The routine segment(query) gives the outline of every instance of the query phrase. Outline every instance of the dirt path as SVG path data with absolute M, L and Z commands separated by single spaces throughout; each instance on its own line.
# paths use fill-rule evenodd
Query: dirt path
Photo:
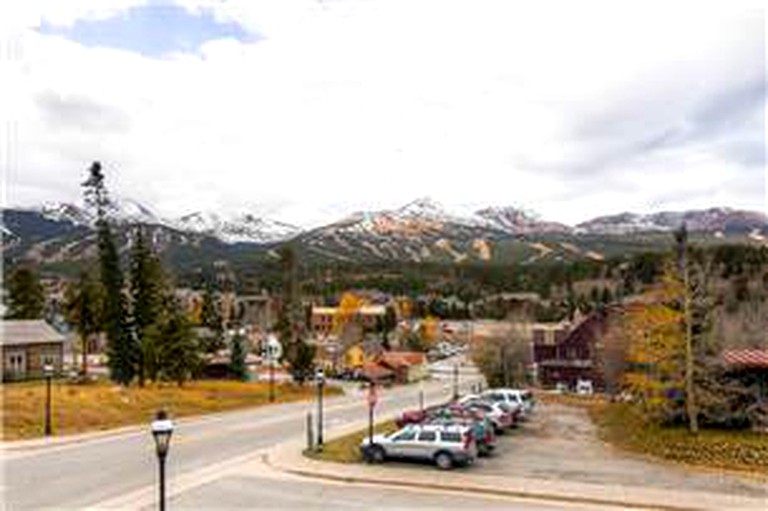
M 663 462 L 656 462 L 615 449 L 602 443 L 598 438 L 596 428 L 584 410 L 577 407 L 554 404 L 540 405 L 533 418 L 518 429 L 499 437 L 499 453 L 491 458 L 485 459 L 472 470 L 478 475 L 487 474 L 573 481 L 591 483 L 655 487 L 660 488 L 735 494 L 753 497 L 768 497 L 768 479 L 761 480 L 757 478 L 720 473 L 712 470 L 690 468 Z

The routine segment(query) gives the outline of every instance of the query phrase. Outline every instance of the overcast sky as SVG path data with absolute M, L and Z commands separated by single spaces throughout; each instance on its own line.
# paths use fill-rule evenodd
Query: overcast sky
M 306 226 L 319 224 L 356 210 L 397 207 L 417 197 L 429 196 L 450 207 L 522 205 L 549 219 L 573 223 L 601 214 L 721 206 L 766 210 L 765 168 L 766 20 L 758 2 L 722 2 L 718 9 L 699 2 L 527 2 L 467 0 L 203 1 L 70 0 L 54 2 L 19 2 L 2 15 L 13 34 L 2 39 L 4 92 L 0 107 L 11 119 L 3 125 L 4 203 L 29 206 L 46 201 L 78 201 L 84 172 L 92 160 L 102 160 L 114 193 L 143 202 L 164 217 L 201 210 L 250 211 Z

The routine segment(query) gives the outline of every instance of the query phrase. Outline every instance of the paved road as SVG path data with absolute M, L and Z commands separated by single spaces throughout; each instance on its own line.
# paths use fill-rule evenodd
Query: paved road
M 3 463 L 5 471 L 5 489 L 2 499 L 8 509 L 73 508 L 92 506 L 155 484 L 156 463 L 153 440 L 146 431 L 127 434 L 23 453 L 5 453 Z M 304 434 L 305 417 L 308 410 L 316 410 L 311 403 L 291 403 L 226 414 L 180 423 L 174 435 L 169 462 L 169 475 L 171 486 L 174 478 L 206 469 L 211 466 L 241 457 L 246 452 L 256 451 Z M 350 395 L 326 400 L 326 427 L 364 419 L 367 415 L 363 395 Z M 379 416 L 391 415 L 408 406 L 418 406 L 419 385 L 410 385 L 382 392 L 378 408 Z M 426 402 L 444 401 L 452 394 L 451 382 L 435 381 L 424 385 Z M 470 376 L 466 373 L 462 378 L 465 384 L 470 384 Z

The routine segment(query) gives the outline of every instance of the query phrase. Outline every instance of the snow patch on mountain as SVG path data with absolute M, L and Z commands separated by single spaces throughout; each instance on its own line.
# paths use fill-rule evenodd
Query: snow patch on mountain
M 227 217 L 213 212 L 196 212 L 184 216 L 171 223 L 174 229 L 208 235 L 215 237 L 226 243 L 239 243 L 243 242 L 258 243 L 269 243 L 281 241 L 294 237 L 301 231 L 298 227 L 282 222 L 260 217 L 247 213 Z
M 678 228 L 684 223 L 688 230 L 712 232 L 732 231 L 749 232 L 755 229 L 764 230 L 768 221 L 764 213 L 740 210 L 725 207 L 699 210 L 677 211 L 667 211 L 650 214 L 640 214 L 627 212 L 614 215 L 602 216 L 580 224 L 576 228 L 578 233 L 583 233 L 607 235 L 622 235 L 643 232 L 670 232 Z

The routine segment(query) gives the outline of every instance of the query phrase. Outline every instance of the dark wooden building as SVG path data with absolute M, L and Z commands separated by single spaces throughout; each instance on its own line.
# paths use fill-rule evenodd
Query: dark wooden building
M 608 311 L 599 311 L 591 314 L 569 331 L 560 331 L 548 338 L 534 331 L 533 340 L 533 355 L 539 384 L 546 388 L 552 388 L 560 384 L 564 384 L 570 389 L 574 389 L 578 380 L 590 380 L 595 390 L 602 390 L 604 386 L 604 377 L 596 361 L 596 350 L 606 330 Z

